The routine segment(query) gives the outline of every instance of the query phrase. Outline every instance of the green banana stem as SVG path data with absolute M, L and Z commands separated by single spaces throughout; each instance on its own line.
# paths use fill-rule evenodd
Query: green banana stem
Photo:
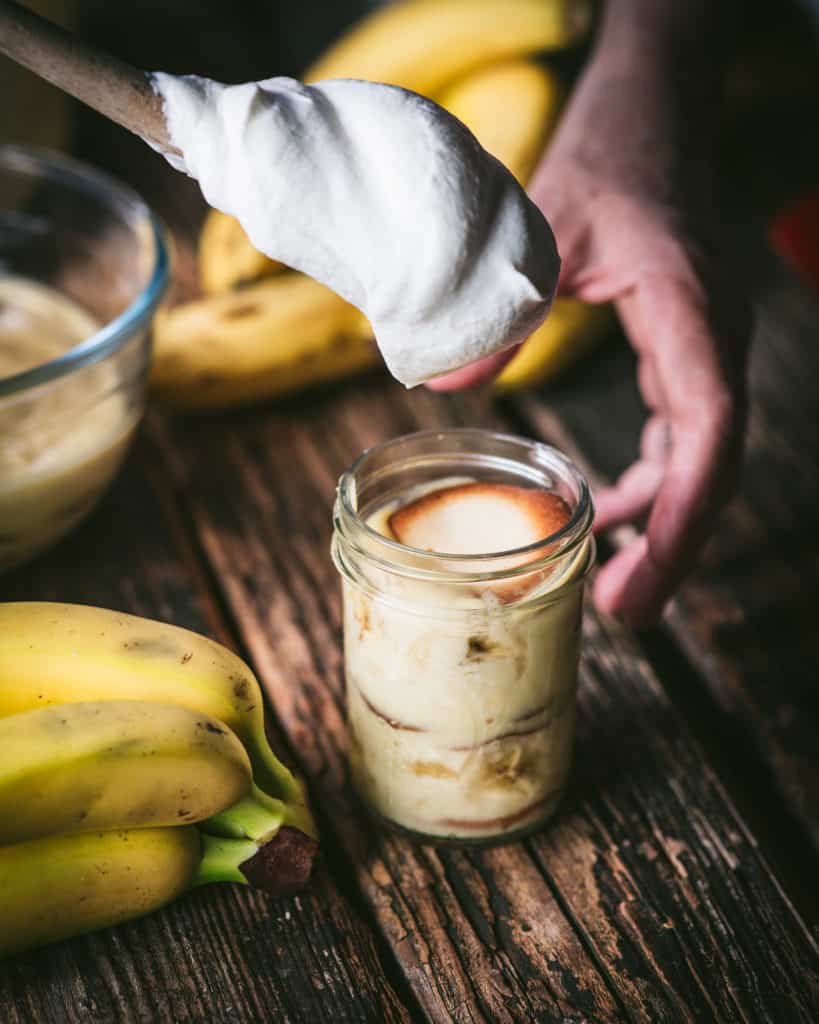
M 286 801 L 304 799 L 297 780 L 293 775 L 278 759 L 270 747 L 265 734 L 263 718 L 254 720 L 247 746 L 253 769 L 254 775 L 261 787 L 272 795 L 280 797 Z
M 291 773 L 277 758 L 267 742 L 262 719 L 254 724 L 250 741 L 246 743 L 251 761 L 255 783 L 254 794 L 259 801 L 272 801 L 276 804 L 283 802 L 285 806 L 285 814 L 281 823 L 290 825 L 303 831 L 311 837 L 317 837 L 317 829 L 310 812 L 305 789 L 303 782 Z
M 291 802 L 286 803 L 284 809 L 285 814 L 283 824 L 291 826 L 303 832 L 314 839 L 318 839 L 318 830 L 310 810 L 305 787 L 303 782 L 297 779 L 298 796 Z
M 203 834 L 201 838 L 203 856 L 196 874 L 191 881 L 190 888 L 218 882 L 229 882 L 248 884 L 248 880 L 239 867 L 254 857 L 258 851 L 256 843 L 250 840 L 242 840 L 216 837 Z
M 202 822 L 199 828 L 210 834 L 229 838 L 254 840 L 258 845 L 267 842 L 276 834 L 284 821 L 286 807 L 283 802 L 267 795 L 254 784 L 250 792 L 230 807 Z
M 270 796 L 253 783 L 249 793 L 230 807 L 200 823 L 200 829 L 209 834 L 229 838 L 253 840 L 260 846 L 270 841 L 283 825 L 288 825 L 301 831 L 313 838 L 317 838 L 315 826 L 305 802 L 290 804 Z
M 189 884 L 189 888 L 219 882 L 231 882 L 250 885 L 273 895 L 280 895 L 299 891 L 306 883 L 311 873 L 318 846 L 316 840 L 297 830 L 285 826 L 281 828 L 271 840 L 260 845 L 254 840 L 214 836 L 200 832 L 202 855 L 198 869 Z

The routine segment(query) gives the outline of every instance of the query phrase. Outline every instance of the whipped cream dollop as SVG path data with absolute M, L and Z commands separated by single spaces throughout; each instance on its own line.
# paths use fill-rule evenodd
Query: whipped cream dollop
M 326 81 L 307 86 L 283 77 L 229 86 L 199 77 L 156 73 L 151 78 L 162 99 L 172 141 L 184 156 L 170 161 L 197 179 L 209 204 L 239 219 L 254 246 L 271 258 L 314 277 L 360 309 L 369 319 L 390 372 L 408 388 L 502 350 L 527 337 L 546 318 L 557 283 L 559 260 L 550 226 L 510 173 L 481 147 L 469 130 L 435 103 L 400 88 L 355 80 Z

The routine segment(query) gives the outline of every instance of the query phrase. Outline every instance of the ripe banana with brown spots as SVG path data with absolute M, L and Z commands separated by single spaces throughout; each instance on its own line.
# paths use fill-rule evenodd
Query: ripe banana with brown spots
M 272 752 L 265 736 L 262 696 L 258 682 L 245 662 L 219 643 L 182 628 L 103 608 L 47 602 L 0 602 L 0 719 L 38 708 L 87 702 L 140 701 L 179 705 L 223 723 L 245 744 L 257 786 L 279 805 L 283 803 L 286 821 L 312 836 L 316 833 L 301 784 Z M 13 737 L 14 724 L 5 729 Z

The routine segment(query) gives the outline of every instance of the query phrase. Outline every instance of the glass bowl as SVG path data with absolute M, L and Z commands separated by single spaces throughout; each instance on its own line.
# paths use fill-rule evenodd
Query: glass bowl
M 0 144 L 0 571 L 21 563 L 50 546 L 87 516 L 118 470 L 142 414 L 150 355 L 150 326 L 169 279 L 168 247 L 159 220 L 133 191 L 104 174 L 50 151 Z

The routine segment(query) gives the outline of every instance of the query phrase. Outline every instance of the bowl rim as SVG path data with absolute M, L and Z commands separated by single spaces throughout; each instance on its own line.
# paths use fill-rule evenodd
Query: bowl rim
M 167 233 L 160 219 L 136 191 L 116 178 L 85 163 L 46 148 L 3 142 L 0 146 L 0 168 L 24 172 L 34 172 L 44 179 L 58 179 L 63 183 L 89 193 L 105 195 L 109 204 L 132 217 L 142 215 L 150 226 L 155 249 L 154 264 L 146 286 L 123 311 L 92 335 L 54 359 L 16 374 L 0 379 L 0 398 L 19 393 L 45 384 L 107 357 L 125 344 L 154 313 L 169 283 L 170 275 L 170 259 Z

